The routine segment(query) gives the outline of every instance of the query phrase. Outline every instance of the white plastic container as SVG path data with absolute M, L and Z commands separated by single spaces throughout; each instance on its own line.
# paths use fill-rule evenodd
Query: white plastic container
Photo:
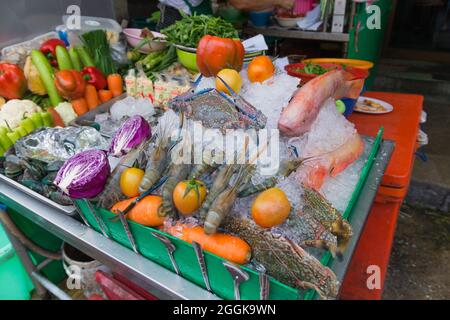
M 80 42 L 79 36 L 82 34 L 90 31 L 102 29 L 108 31 L 108 39 L 112 45 L 119 41 L 119 37 L 121 32 L 122 32 L 122 28 L 115 20 L 111 19 L 95 17 L 83 16 L 80 17 L 80 28 L 74 29 L 72 23 L 69 19 L 74 19 L 70 16 L 66 15 L 63 18 L 63 26 L 67 31 L 68 37 L 68 41 L 72 44 L 79 44 Z

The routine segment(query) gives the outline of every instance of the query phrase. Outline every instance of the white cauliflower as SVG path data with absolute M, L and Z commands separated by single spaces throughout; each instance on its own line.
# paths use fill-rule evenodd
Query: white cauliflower
M 33 102 L 29 100 L 21 100 L 15 99 L 9 101 L 3 105 L 0 111 L 0 126 L 8 127 L 8 126 L 12 129 L 19 127 L 23 119 L 30 117 L 34 113 L 43 111 L 40 107 Z
M 71 103 L 67 102 L 63 102 L 59 104 L 58 105 L 55 109 L 60 116 L 66 126 L 67 125 L 78 117 L 73 108 Z

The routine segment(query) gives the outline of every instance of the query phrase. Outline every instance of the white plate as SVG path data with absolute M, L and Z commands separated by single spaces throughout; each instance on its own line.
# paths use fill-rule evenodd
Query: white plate
M 363 113 L 372 114 L 384 114 L 392 112 L 394 108 L 392 105 L 384 101 L 378 99 L 361 96 L 358 100 L 354 109 L 354 111 Z M 380 107 L 375 107 L 369 106 L 365 104 L 364 100 L 368 100 L 376 104 L 380 105 Z

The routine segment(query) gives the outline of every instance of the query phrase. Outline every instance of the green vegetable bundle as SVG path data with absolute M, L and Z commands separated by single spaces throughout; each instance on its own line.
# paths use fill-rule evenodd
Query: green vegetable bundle
M 208 34 L 214 36 L 225 38 L 238 38 L 239 36 L 238 31 L 234 28 L 232 24 L 219 17 L 214 17 L 206 15 L 198 15 L 188 16 L 182 13 L 183 19 L 160 31 L 167 36 L 167 40 L 172 43 L 189 47 L 196 48 L 201 38 Z
M 94 61 L 95 66 L 101 70 L 105 76 L 116 73 L 117 71 L 116 67 L 112 59 L 111 54 L 110 48 L 106 33 L 104 30 L 95 30 L 83 34 L 81 37 L 85 48 L 88 50 Z
M 170 67 L 173 63 L 177 61 L 176 48 L 170 45 L 169 49 L 162 51 L 151 53 L 144 57 L 139 61 L 138 60 L 137 65 L 141 65 L 147 76 L 151 76 L 152 73 L 160 72 Z

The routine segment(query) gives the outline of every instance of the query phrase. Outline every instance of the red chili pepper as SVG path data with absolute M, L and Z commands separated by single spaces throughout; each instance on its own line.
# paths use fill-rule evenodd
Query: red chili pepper
M 107 85 L 107 79 L 99 69 L 95 67 L 85 67 L 82 72 L 82 74 L 88 83 L 92 85 L 98 90 L 103 90 Z
M 56 48 L 57 46 L 61 46 L 66 47 L 65 43 L 62 40 L 54 38 L 56 39 L 50 39 L 44 42 L 41 46 L 40 51 L 49 59 L 50 63 L 54 66 L 58 66 L 58 64 L 56 58 Z
M 9 100 L 12 99 L 21 99 L 26 91 L 27 85 L 26 79 L 23 70 L 18 66 L 14 64 L 4 63 L 0 63 L 0 96 L 1 96 Z

